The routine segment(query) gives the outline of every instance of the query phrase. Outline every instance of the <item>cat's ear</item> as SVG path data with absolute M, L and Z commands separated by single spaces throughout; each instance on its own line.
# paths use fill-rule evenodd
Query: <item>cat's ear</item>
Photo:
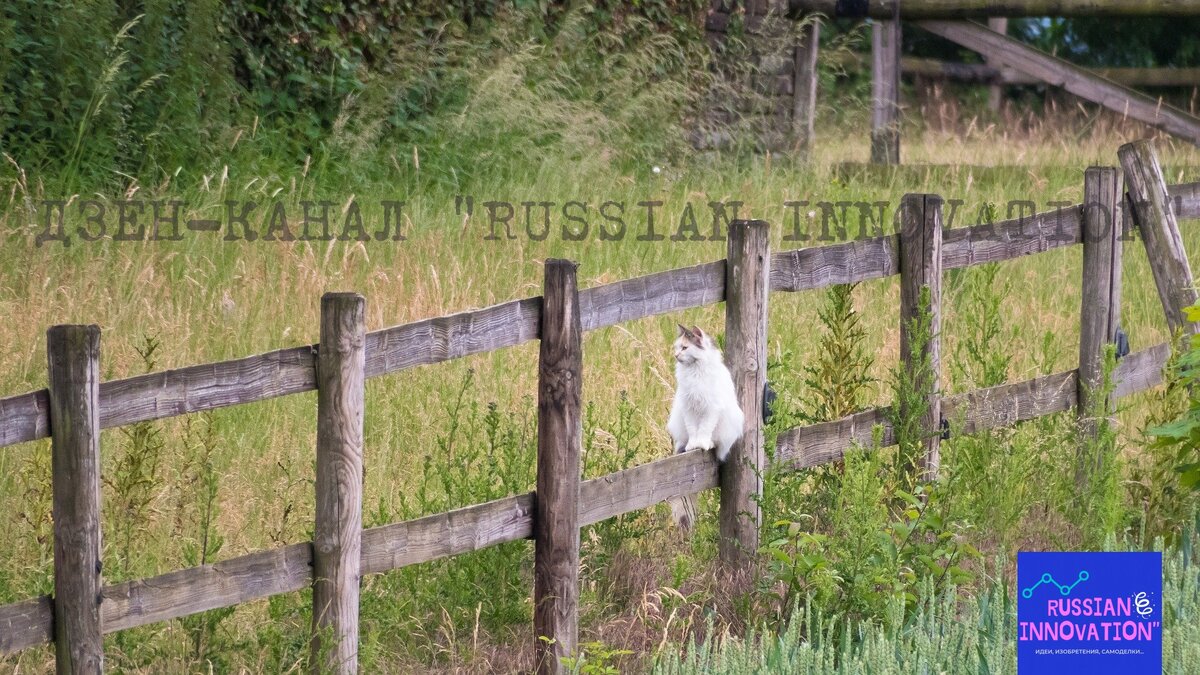
M 677 324 L 678 330 L 679 328 L 679 333 L 680 337 L 691 338 L 691 333 L 687 327 L 681 324 Z
M 689 339 L 698 347 L 704 348 L 705 337 L 706 337 L 703 331 L 698 326 L 693 326 L 689 333 Z
M 693 326 L 692 332 L 697 338 L 701 340 L 705 337 L 705 333 L 697 326 Z

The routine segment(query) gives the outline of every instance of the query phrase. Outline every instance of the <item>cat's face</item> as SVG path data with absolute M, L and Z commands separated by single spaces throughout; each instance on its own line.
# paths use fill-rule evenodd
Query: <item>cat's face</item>
M 679 334 L 673 345 L 673 356 L 680 363 L 689 364 L 711 355 L 715 348 L 710 337 L 697 327 L 689 328 L 678 324 Z

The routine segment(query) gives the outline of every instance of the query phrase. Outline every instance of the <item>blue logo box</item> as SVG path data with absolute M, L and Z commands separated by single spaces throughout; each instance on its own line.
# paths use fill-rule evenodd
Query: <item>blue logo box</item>
M 1137 674 L 1162 672 L 1162 553 L 1019 552 L 1017 571 L 1018 634 L 1017 639 L 1018 671 L 1021 675 L 1061 674 L 1071 672 Z

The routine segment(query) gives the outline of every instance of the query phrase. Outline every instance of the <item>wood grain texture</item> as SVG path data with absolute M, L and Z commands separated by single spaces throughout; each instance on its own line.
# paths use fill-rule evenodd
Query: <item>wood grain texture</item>
M 39 645 L 47 644 L 53 641 L 54 633 L 53 619 L 54 601 L 51 596 L 41 596 L 36 598 L 0 606 L 0 655 L 9 654 Z
M 534 493 L 530 492 L 403 522 L 366 529 L 363 534 L 361 570 L 363 574 L 377 573 L 473 551 L 504 543 L 533 537 Z
M 56 671 L 61 674 L 101 673 L 104 667 L 100 609 L 102 580 L 101 573 L 101 531 L 99 388 L 100 330 L 98 326 L 61 325 L 52 327 L 47 332 L 50 416 L 52 439 L 52 471 L 54 547 L 54 632 L 56 644 Z
M 208 565 L 105 587 L 101 609 L 104 633 L 167 620 L 304 588 L 311 583 L 312 546 L 308 542 L 251 554 Z M 378 573 L 533 537 L 534 493 L 526 493 L 417 519 L 368 529 L 363 532 L 361 573 Z M 659 460 L 584 482 L 581 487 L 580 525 L 589 524 L 718 485 L 716 461 L 710 452 L 694 451 Z M 943 398 L 942 409 L 955 433 L 968 434 L 1006 426 L 1070 409 L 1077 400 L 1077 370 Z M 871 447 L 876 426 L 882 447 L 895 444 L 888 408 L 876 408 L 834 421 L 786 430 L 779 435 L 775 457 L 778 464 L 798 471 L 838 459 L 852 446 Z M 53 634 L 51 599 L 43 597 L 0 606 L 0 655 L 50 642 Z M 1171 347 L 1164 343 L 1123 357 L 1114 373 L 1116 397 L 1124 397 L 1158 386 Z
M 316 344 L 221 362 L 186 367 L 101 383 L 101 429 L 264 400 L 316 389 Z M 536 340 L 542 299 L 528 298 L 481 309 L 392 327 L 367 333 L 367 376 L 373 377 Z M 646 317 L 713 304 L 724 299 L 725 261 L 721 260 L 596 286 L 579 292 L 583 330 L 593 330 Z M 944 231 L 943 268 L 948 269 L 1005 260 L 1079 243 L 1079 206 L 1071 206 L 1026 217 Z M 897 236 L 891 235 L 824 246 L 802 248 L 774 254 L 771 265 L 771 291 L 800 291 L 885 277 L 898 273 Z M 0 399 L 0 447 L 49 437 L 48 393 L 45 389 Z M 1170 186 L 1170 194 L 1182 218 L 1200 218 L 1200 182 Z
M 541 298 L 536 297 L 507 302 L 481 309 L 428 319 L 368 333 L 367 338 L 367 376 L 371 377 L 423 365 L 428 365 L 524 343 L 538 338 Z
M 951 433 L 968 435 L 989 429 L 1008 427 L 1046 415 L 1068 410 L 1077 403 L 1077 370 L 1071 370 L 1016 383 L 1006 384 L 944 398 L 941 411 L 951 426 Z
M 1168 193 L 1176 209 L 1177 218 L 1190 219 L 1200 218 L 1200 182 L 1193 182 L 1184 184 L 1168 186 Z
M 725 299 L 725 260 L 718 261 L 642 276 L 581 290 L 579 296 L 582 330 L 589 331 L 655 315 L 714 304 Z
M 1079 452 L 1076 468 L 1076 479 L 1079 489 L 1085 489 L 1089 476 L 1094 475 L 1103 458 L 1097 455 L 1088 459 L 1087 453 L 1096 453 L 1095 441 L 1099 428 L 1099 419 L 1110 416 L 1113 410 L 1111 397 L 1107 396 L 1102 400 L 1092 398 L 1104 384 L 1104 351 L 1107 345 L 1116 343 L 1120 311 L 1123 228 L 1122 208 L 1124 189 L 1120 171 L 1111 167 L 1091 167 L 1085 171 L 1084 202 L 1082 210 L 1082 267 L 1081 320 L 1077 411 L 1081 430 Z
M 358 672 L 359 604 L 362 522 L 364 389 L 365 383 L 365 299 L 355 293 L 327 293 L 321 299 L 321 322 L 318 367 L 315 521 L 313 545 L 313 611 L 312 666 L 315 672 L 351 675 Z
M 36 439 L 49 437 L 49 394 L 47 388 L 33 392 L 4 398 L 0 398 L 0 447 Z
M 898 236 L 891 235 L 851 241 L 837 244 L 802 248 L 776 253 L 771 257 L 770 282 L 772 291 L 794 292 L 887 277 L 899 273 Z
M 534 624 L 535 668 L 542 674 L 566 673 L 568 669 L 562 658 L 576 654 L 578 636 L 580 467 L 582 447 L 582 333 L 575 263 L 564 260 L 546 260 L 538 373 L 538 425 L 537 469 L 534 528 Z
M 745 420 L 741 441 L 735 444 L 720 469 L 721 498 L 719 512 L 720 541 L 719 554 L 721 560 L 731 566 L 744 567 L 756 556 L 761 519 L 759 502 L 762 492 L 762 477 L 765 460 L 762 414 L 762 398 L 766 379 L 768 302 L 770 273 L 769 224 L 764 221 L 736 221 L 731 224 L 727 245 L 725 357 Z
M 943 236 L 943 269 L 952 269 L 1012 259 L 1080 243 L 1080 205 L 1071 205 L 1025 216 L 963 228 L 945 230 Z
M 1161 343 L 1146 349 L 1131 353 L 1120 360 L 1113 375 L 1114 387 L 1114 397 L 1119 398 L 1150 389 L 1163 383 L 1163 371 L 1171 354 L 1171 344 Z
M 935 195 L 907 194 L 901 200 L 900 218 L 902 229 L 900 239 L 900 358 L 915 395 L 925 399 L 919 422 L 924 451 L 919 464 L 923 480 L 936 480 L 940 463 L 940 442 L 941 402 L 939 376 L 942 279 L 942 199 Z M 901 401 L 901 416 L 906 419 L 911 413 L 907 402 Z
M 1144 140 L 1123 145 L 1118 151 L 1126 182 L 1132 213 L 1142 239 L 1168 325 L 1172 332 L 1180 331 L 1189 336 L 1197 331 L 1197 324 L 1185 320 L 1183 309 L 1197 303 L 1197 293 L 1175 213 L 1153 141 Z
M 970 22 L 936 21 L 922 21 L 917 24 L 926 30 L 979 53 L 989 59 L 1034 76 L 1051 85 L 1060 87 L 1077 96 L 1196 144 L 1200 144 L 1200 120 L 1157 99 L 1115 83 L 1056 57 L 1033 48 L 1013 38 L 995 33 L 984 26 Z
M 846 451 L 854 447 L 873 447 L 877 426 L 881 448 L 896 444 L 890 408 L 882 407 L 867 410 L 832 421 L 792 428 L 780 433 L 777 438 L 775 460 L 777 464 L 797 470 L 810 468 L 841 459 Z
M 580 526 L 590 525 L 618 515 L 650 507 L 674 497 L 681 497 L 719 486 L 718 465 L 712 451 L 693 450 L 586 481 L 581 485 Z
M 117 584 L 104 588 L 104 601 L 102 609 L 105 633 L 168 620 L 218 608 L 231 606 L 278 594 L 300 590 L 310 585 L 312 577 L 312 543 L 305 542 L 240 556 L 216 563 L 181 570 L 146 579 Z
M 877 164 L 900 164 L 900 70 L 901 30 L 899 21 L 882 20 L 872 23 L 872 95 L 871 162 Z

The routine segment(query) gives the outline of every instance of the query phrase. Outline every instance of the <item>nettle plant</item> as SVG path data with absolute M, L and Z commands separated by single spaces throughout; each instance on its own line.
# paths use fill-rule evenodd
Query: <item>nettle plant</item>
M 1200 340 L 1180 339 L 1175 343 L 1184 348 L 1174 357 L 1169 376 L 1170 386 L 1187 391 L 1187 408 L 1176 420 L 1149 428 L 1148 433 L 1155 439 L 1153 447 L 1170 449 L 1175 452 L 1175 466 L 1180 486 L 1195 491 L 1200 491 L 1200 385 Z M 1184 310 L 1186 320 L 1190 322 L 1200 321 L 1200 304 L 1189 306 Z
M 925 409 L 914 381 L 930 367 L 927 358 L 911 370 L 896 368 L 890 382 L 894 401 L 906 404 L 893 406 L 899 447 L 883 448 L 881 427 L 876 429 L 871 447 L 849 450 L 841 463 L 789 476 L 768 471 L 765 489 L 765 514 L 772 518 L 772 531 L 762 550 L 770 570 L 763 583 L 763 590 L 777 598 L 782 618 L 788 618 L 802 600 L 816 604 L 836 615 L 855 620 L 887 621 L 887 608 L 895 601 L 912 605 L 926 595 L 922 588 L 934 590 L 970 581 L 964 561 L 980 555 L 960 534 L 966 525 L 955 515 L 953 481 L 921 482 L 913 469 L 924 435 L 919 422 Z M 812 365 L 806 371 L 806 383 L 815 402 L 803 417 L 810 421 L 843 416 L 861 409 L 870 380 L 865 373 L 873 361 L 864 347 L 865 334 L 852 307 L 852 286 L 830 290 L 819 316 L 825 332 Z M 927 298 L 924 310 L 915 322 L 913 344 L 920 344 L 931 335 Z

